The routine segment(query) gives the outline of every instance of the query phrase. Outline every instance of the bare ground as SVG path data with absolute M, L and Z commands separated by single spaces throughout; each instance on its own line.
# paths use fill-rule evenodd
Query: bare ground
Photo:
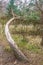
M 22 61 L 18 61 L 15 57 L 13 52 L 6 52 L 4 49 L 4 45 L 3 47 L 2 43 L 0 43 L 0 65 L 43 65 L 43 54 L 35 54 L 27 51 L 23 52 L 25 53 L 25 56 L 26 54 L 29 60 L 29 63 L 23 63 Z M 28 52 L 28 53 L 27 54 L 27 52 Z

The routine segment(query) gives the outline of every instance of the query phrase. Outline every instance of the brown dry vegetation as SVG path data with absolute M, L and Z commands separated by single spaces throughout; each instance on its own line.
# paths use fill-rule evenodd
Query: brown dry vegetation
M 19 61 L 15 58 L 14 53 L 9 46 L 4 33 L 4 26 L 0 26 L 0 65 L 43 65 L 43 48 L 40 46 L 41 38 L 38 34 L 37 36 L 36 35 L 35 36 L 34 35 L 33 36 L 32 35 L 30 36 L 29 34 L 28 36 L 25 36 L 27 40 L 28 39 L 28 42 L 26 41 L 23 42 L 23 41 L 20 40 L 23 39 L 23 36 L 21 34 L 14 34 L 14 33 L 12 33 L 13 30 L 14 30 L 14 26 L 13 27 L 12 26 L 10 26 L 10 31 L 11 31 L 11 33 L 14 40 L 14 39 L 18 46 L 19 46 L 20 49 L 22 50 L 22 51 L 28 58 L 29 59 L 29 63 L 23 63 L 21 61 Z M 20 28 L 20 27 L 17 27 L 17 28 Z M 31 28 L 31 27 L 30 27 Z M 19 29 L 18 29 L 19 30 Z M 29 30 L 30 30 L 30 29 Z M 32 30 L 32 29 L 31 29 Z

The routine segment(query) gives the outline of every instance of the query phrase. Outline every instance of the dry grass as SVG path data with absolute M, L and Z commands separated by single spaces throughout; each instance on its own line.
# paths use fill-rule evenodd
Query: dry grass
M 23 35 L 19 34 L 12 34 L 12 37 L 15 41 L 19 47 L 23 52 L 29 59 L 30 63 L 29 61 L 29 64 L 24 64 L 20 62 L 19 62 L 15 65 L 43 65 L 43 50 L 41 46 L 40 45 L 41 41 L 41 37 L 38 35 L 39 36 L 34 36 L 30 35 L 32 36 L 28 35 L 30 36 L 25 36 L 27 40 L 28 38 L 28 43 L 23 37 Z M 5 48 L 4 47 L 5 51 L 9 52 L 7 53 L 6 52 L 4 56 L 4 54 L 3 55 L 5 58 L 6 60 L 7 59 L 7 60 L 4 61 L 4 62 L 1 63 L 3 63 L 6 61 L 7 61 L 8 62 L 7 63 L 3 65 L 7 65 L 6 64 L 10 65 L 10 62 L 11 64 L 12 65 L 13 64 L 14 65 L 14 61 L 13 63 L 14 59 L 12 62 L 12 63 L 9 61 L 8 60 L 7 58 L 5 57 L 6 54 L 9 56 L 9 54 L 8 54 L 11 50 L 11 49 L 8 45 L 8 43 L 5 36 L 4 30 L 4 26 L 0 27 L 0 45 L 4 46 Z M 12 28 L 10 30 L 11 32 L 15 29 L 14 26 L 9 28 Z M 29 26 L 29 28 L 31 28 L 32 31 L 32 27 Z M 19 29 L 18 26 L 17 29 Z M 10 58 L 11 60 L 11 55 Z M 30 30 L 31 29 L 29 29 L 29 30 Z M 13 57 L 14 57 L 14 56 L 13 55 Z

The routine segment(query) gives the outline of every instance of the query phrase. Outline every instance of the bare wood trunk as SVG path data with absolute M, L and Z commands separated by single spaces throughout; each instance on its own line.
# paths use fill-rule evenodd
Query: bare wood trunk
M 10 19 L 7 23 L 5 27 L 5 34 L 8 41 L 10 45 L 10 46 L 14 51 L 14 53 L 17 59 L 27 62 L 29 62 L 27 58 L 20 50 L 13 39 L 12 38 L 9 31 L 9 27 L 8 29 L 10 23 L 16 18 L 11 18 L 13 19 Z

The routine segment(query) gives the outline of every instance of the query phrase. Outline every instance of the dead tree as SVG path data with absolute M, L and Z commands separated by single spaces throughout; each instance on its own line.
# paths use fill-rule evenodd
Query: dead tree
M 13 50 L 16 58 L 23 61 L 28 62 L 29 62 L 27 57 L 21 52 L 16 43 L 12 38 L 9 31 L 9 24 L 16 18 L 12 18 L 6 23 L 5 28 L 5 34 L 10 46 Z

